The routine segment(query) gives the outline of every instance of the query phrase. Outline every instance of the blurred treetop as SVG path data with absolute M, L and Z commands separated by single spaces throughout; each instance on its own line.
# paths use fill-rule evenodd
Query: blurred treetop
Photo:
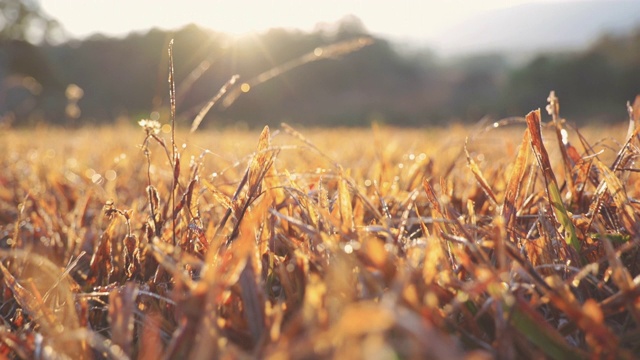
M 48 43 L 60 43 L 64 38 L 64 33 L 62 28 L 58 21 L 52 18 L 42 11 L 38 0 L 0 0 L 0 40 L 4 41 L 11 40 L 18 40 L 27 41 L 33 44 Z

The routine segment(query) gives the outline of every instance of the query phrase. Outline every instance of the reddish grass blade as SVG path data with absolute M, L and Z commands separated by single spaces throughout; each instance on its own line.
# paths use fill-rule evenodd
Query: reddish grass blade
M 530 145 L 531 141 L 530 133 L 527 128 L 524 133 L 522 142 L 513 167 L 511 171 L 505 192 L 505 197 L 501 212 L 505 220 L 505 225 L 508 231 L 508 235 L 513 238 L 512 232 L 517 212 L 517 204 L 525 177 L 531 151 Z
M 132 356 L 134 335 L 134 314 L 137 309 L 137 305 L 136 301 L 138 294 L 138 286 L 133 283 L 128 283 L 121 288 L 112 290 L 109 296 L 109 306 L 108 313 L 112 334 L 112 342 L 120 347 L 128 356 Z
M 146 313 L 139 336 L 140 340 L 140 346 L 137 359 L 140 360 L 153 360 L 160 359 L 163 354 L 163 347 L 160 329 L 161 324 L 163 319 L 161 314 L 157 312 Z
M 540 118 L 540 109 L 529 113 L 526 117 L 527 124 L 531 137 L 533 150 L 540 168 L 543 174 L 543 178 L 546 186 L 546 192 L 558 223 L 562 225 L 564 233 L 564 241 L 574 249 L 580 255 L 581 245 L 576 233 L 575 227 L 563 203 L 561 194 L 554 174 L 551 165 L 548 154 L 542 140 Z

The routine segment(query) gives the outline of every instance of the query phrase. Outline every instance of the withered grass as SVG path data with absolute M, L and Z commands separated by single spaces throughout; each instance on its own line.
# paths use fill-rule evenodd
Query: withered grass
M 191 133 L 149 121 L 141 122 L 142 130 L 121 127 L 64 132 L 56 129 L 10 130 L 0 136 L 0 279 L 0 356 L 8 358 L 170 358 L 417 358 L 451 359 L 462 358 L 633 358 L 640 352 L 639 183 L 634 165 L 638 154 L 638 115 L 630 111 L 629 131 L 623 127 L 575 129 L 560 118 L 557 99 L 551 94 L 547 123 L 537 110 L 510 126 L 486 124 L 469 127 L 405 130 L 375 125 L 372 129 L 305 130 L 286 125 L 260 132 L 206 131 Z

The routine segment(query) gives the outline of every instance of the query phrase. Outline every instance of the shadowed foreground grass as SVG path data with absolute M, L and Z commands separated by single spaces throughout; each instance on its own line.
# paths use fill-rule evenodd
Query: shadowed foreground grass
M 287 125 L 260 133 L 224 131 L 189 134 L 177 131 L 175 157 L 167 133 L 156 122 L 142 122 L 143 130 L 124 127 L 64 131 L 52 129 L 12 130 L 0 135 L 0 291 L 0 356 L 12 358 L 435 358 L 632 358 L 640 351 L 639 252 L 640 230 L 638 196 L 640 185 L 633 165 L 638 153 L 638 118 L 629 131 L 623 126 L 607 129 L 586 129 L 584 134 L 566 125 L 556 116 L 541 128 L 539 113 L 534 112 L 510 126 L 409 130 L 375 127 L 370 130 L 295 130 Z

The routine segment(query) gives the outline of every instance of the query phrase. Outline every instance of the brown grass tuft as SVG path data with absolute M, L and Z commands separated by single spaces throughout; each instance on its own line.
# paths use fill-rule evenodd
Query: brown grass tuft
M 619 150 L 604 142 L 588 143 L 587 136 L 565 124 L 558 114 L 558 98 L 550 96 L 551 122 L 543 124 L 539 110 L 526 115 L 526 129 L 497 126 L 470 134 L 442 129 L 411 131 L 379 127 L 372 130 L 299 131 L 284 123 L 279 131 L 255 133 L 211 132 L 188 134 L 172 126 L 169 144 L 159 123 L 142 121 L 142 135 L 126 128 L 46 133 L 13 131 L 0 146 L 0 271 L 0 356 L 10 358 L 443 358 L 633 358 L 640 350 L 638 199 L 640 188 L 634 166 L 638 144 L 635 109 L 630 112 L 632 126 Z M 188 135 L 190 142 L 181 148 L 176 144 Z M 142 144 L 137 153 L 131 140 Z M 544 141 L 548 132 L 555 141 Z

